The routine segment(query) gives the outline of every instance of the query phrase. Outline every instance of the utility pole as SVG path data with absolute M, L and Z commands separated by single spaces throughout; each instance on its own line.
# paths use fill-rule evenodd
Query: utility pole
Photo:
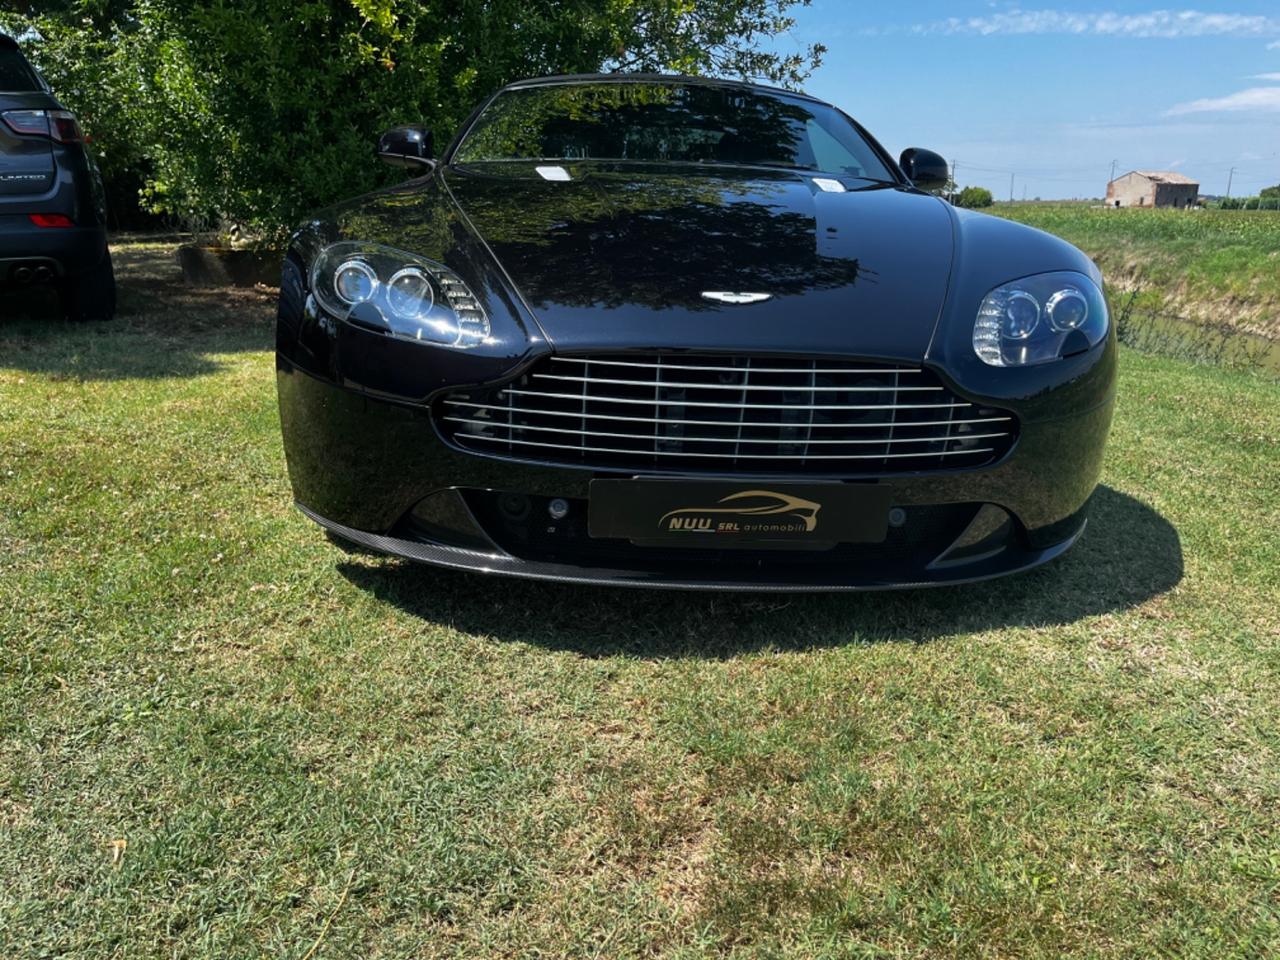
M 1011 173 L 1010 178 L 1010 202 L 1012 203 L 1014 200 L 1014 182 L 1015 174 Z
M 952 170 L 951 174 L 952 186 L 950 201 L 954 204 L 958 188 L 958 184 L 956 176 L 956 172 L 958 168 L 958 161 L 954 160 L 952 162 Z
M 1113 159 L 1111 167 L 1111 171 L 1109 183 L 1114 182 L 1115 178 L 1115 174 L 1118 162 L 1118 161 Z
M 1236 168 L 1232 167 L 1230 171 L 1226 193 L 1226 197 L 1230 199 L 1232 185 L 1234 174 Z

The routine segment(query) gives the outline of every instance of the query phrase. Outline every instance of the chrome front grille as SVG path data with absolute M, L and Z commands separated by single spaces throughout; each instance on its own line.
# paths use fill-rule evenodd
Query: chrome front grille
M 975 405 L 954 395 L 929 371 L 920 368 L 853 361 L 673 354 L 553 356 L 540 361 L 518 380 L 499 387 L 452 393 L 438 402 L 434 414 L 443 437 L 467 451 L 522 460 L 600 469 L 667 473 L 857 475 L 910 472 L 987 464 L 1005 455 L 1016 435 L 1017 423 L 1011 412 Z

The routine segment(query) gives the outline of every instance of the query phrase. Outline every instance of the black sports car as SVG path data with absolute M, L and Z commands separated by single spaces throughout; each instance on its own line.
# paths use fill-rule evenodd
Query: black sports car
M 392 129 L 378 144 L 384 160 L 417 169 L 418 178 L 320 213 L 294 235 L 284 268 L 278 326 L 278 390 L 288 464 L 298 506 L 342 541 L 436 565 L 543 579 L 689 588 L 836 590 L 955 583 L 1019 571 L 1059 556 L 1081 535 L 1113 412 L 1116 346 L 1097 267 L 1068 243 L 1012 222 L 957 210 L 928 192 L 946 181 L 946 164 L 934 153 L 909 149 L 896 164 L 863 128 L 834 107 L 803 95 L 738 83 L 676 77 L 608 75 L 527 80 L 501 89 L 474 113 L 437 163 L 428 130 Z

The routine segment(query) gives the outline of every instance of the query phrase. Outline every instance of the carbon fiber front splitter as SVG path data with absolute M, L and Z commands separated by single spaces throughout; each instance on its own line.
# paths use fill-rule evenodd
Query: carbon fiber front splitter
M 1013 545 L 966 563 L 922 569 L 908 577 L 892 579 L 851 575 L 837 564 L 814 563 L 777 565 L 759 562 L 709 564 L 684 561 L 671 552 L 628 567 L 583 566 L 523 559 L 500 550 L 471 549 L 353 529 L 320 516 L 302 504 L 296 504 L 302 513 L 337 537 L 368 550 L 448 569 L 561 583 L 678 590 L 820 593 L 909 589 L 966 584 L 1022 572 L 1046 563 L 1065 553 L 1079 539 L 1085 527 L 1084 518 L 1068 538 L 1041 550 Z

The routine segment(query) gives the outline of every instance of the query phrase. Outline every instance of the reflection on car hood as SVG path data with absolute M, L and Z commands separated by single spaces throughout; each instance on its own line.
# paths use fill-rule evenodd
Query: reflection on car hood
M 661 348 L 839 353 L 919 360 L 928 346 L 946 294 L 953 249 L 952 219 L 941 201 L 894 186 L 843 177 L 844 193 L 822 188 L 811 175 L 761 169 L 560 163 L 568 178 L 526 164 L 471 165 L 442 172 L 448 188 L 530 306 L 551 340 L 561 349 Z M 732 298 L 759 302 L 725 303 L 703 297 L 704 292 L 769 294 L 769 298 Z

